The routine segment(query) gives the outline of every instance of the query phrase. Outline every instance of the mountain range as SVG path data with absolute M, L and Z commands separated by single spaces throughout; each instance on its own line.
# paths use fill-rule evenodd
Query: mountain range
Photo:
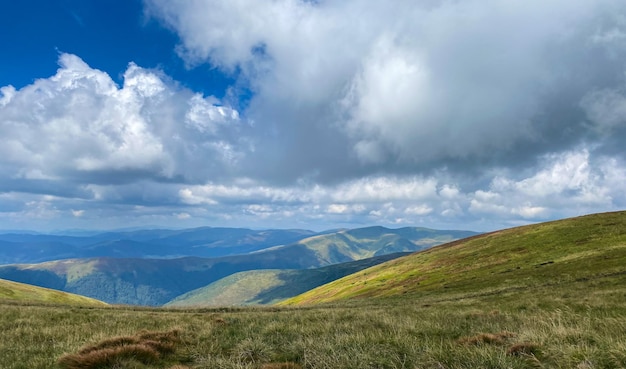
M 171 258 L 188 256 L 207 257 L 216 257 L 247 253 L 279 245 L 289 244 L 321 233 L 305 230 L 255 230 L 240 228 L 223 228 L 201 227 L 192 229 L 176 230 L 165 230 L 159 229 L 126 231 L 122 232 L 88 233 L 81 236 L 69 235 L 19 233 L 8 233 L 0 234 L 0 264 L 31 263 L 73 258 L 112 257 L 119 258 Z
M 270 269 L 297 270 L 318 268 L 390 254 L 416 251 L 477 234 L 469 231 L 436 230 L 410 227 L 397 229 L 373 227 L 319 233 L 302 230 L 277 230 L 259 231 L 210 227 L 178 231 L 161 230 L 108 233 L 80 237 L 57 235 L 8 234 L 0 235 L 0 241 L 4 242 L 3 254 L 5 259 L 22 260 L 51 259 L 43 262 L 13 263 L 0 266 L 0 278 L 78 294 L 98 299 L 108 303 L 157 306 L 165 304 L 182 295 L 239 272 Z M 311 287 L 327 282 L 329 275 L 344 276 L 341 272 L 323 271 L 317 283 L 308 282 Z M 294 289 L 293 295 L 278 293 L 283 299 L 304 291 L 300 289 Z M 256 295 L 241 299 L 243 304 L 263 292 L 258 290 Z M 358 267 L 348 267 L 344 270 L 356 271 Z M 373 264 L 363 263 L 362 268 Z

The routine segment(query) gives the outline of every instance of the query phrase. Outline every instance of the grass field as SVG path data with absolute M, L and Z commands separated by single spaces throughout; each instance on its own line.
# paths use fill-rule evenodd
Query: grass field
M 583 282 L 567 291 L 555 291 L 548 288 L 503 296 L 458 296 L 454 298 L 413 301 L 397 298 L 301 308 L 258 308 L 195 310 L 134 309 L 128 307 L 106 308 L 86 308 L 6 303 L 0 305 L 0 327 L 3 337 L 0 343 L 0 367 L 8 369 L 37 368 L 115 368 L 120 369 L 177 368 L 495 368 L 626 368 L 626 288 L 616 287 L 592 293 Z M 179 338 L 172 353 L 148 358 L 130 355 L 110 358 L 103 365 L 59 366 L 59 358 L 117 337 L 138 337 L 143 332 L 166 332 L 177 331 Z

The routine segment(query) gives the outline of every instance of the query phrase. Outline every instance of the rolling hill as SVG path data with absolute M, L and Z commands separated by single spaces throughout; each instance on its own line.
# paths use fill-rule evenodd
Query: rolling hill
M 274 269 L 239 272 L 214 282 L 207 286 L 191 291 L 176 298 L 164 305 L 170 307 L 236 306 L 248 305 L 271 304 L 297 295 L 342 277 L 366 268 L 403 256 L 408 253 L 396 253 L 350 262 L 342 263 L 314 269 L 288 270 Z
M 304 245 L 307 249 L 315 252 L 318 258 L 322 261 L 322 265 L 326 265 L 356 260 L 398 252 L 411 252 L 421 250 L 455 240 L 477 235 L 477 232 L 453 230 L 437 230 L 415 227 L 408 227 L 396 229 L 390 229 L 379 226 L 375 226 L 341 231 L 333 233 L 315 236 L 304 239 L 293 245 L 286 246 L 282 248 L 297 247 Z
M 107 304 L 101 301 L 86 297 L 50 289 L 4 280 L 0 279 L 0 301 L 13 301 L 23 303 L 41 302 L 46 303 L 51 303 L 63 305 L 98 306 L 106 306 Z
M 312 304 L 355 299 L 409 296 L 415 299 L 464 297 L 482 295 L 494 295 L 505 296 L 514 291 L 530 291 L 541 288 L 551 289 L 570 285 L 574 289 L 578 282 L 586 288 L 593 286 L 607 287 L 622 286 L 626 283 L 626 212 L 614 212 L 586 216 L 504 230 L 456 241 L 375 266 L 340 279 L 283 302 L 286 305 Z
M 415 228 L 388 229 L 383 227 L 369 227 L 365 228 L 313 236 L 288 245 L 277 246 L 245 254 L 211 258 L 188 257 L 173 259 L 119 258 L 104 257 L 52 261 L 36 264 L 14 264 L 0 266 L 0 278 L 89 296 L 109 303 L 143 305 L 162 305 L 180 295 L 207 285 L 237 272 L 266 269 L 306 269 L 359 260 L 387 253 L 415 251 L 477 233 L 466 231 L 443 231 Z M 194 237 L 189 237 L 190 242 L 202 242 Z

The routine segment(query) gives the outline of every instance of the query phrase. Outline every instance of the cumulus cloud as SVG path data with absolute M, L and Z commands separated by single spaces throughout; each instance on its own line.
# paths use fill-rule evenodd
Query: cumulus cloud
M 616 183 L 626 178 L 626 171 L 622 163 L 612 160 L 594 163 L 586 148 L 558 155 L 549 155 L 543 158 L 539 170 L 528 177 L 519 177 L 515 172 L 494 177 L 487 188 L 476 190 L 460 190 L 461 183 L 448 183 L 434 177 L 399 177 L 395 176 L 367 177 L 334 185 L 297 185 L 286 187 L 268 187 L 250 180 L 241 181 L 237 184 L 223 185 L 210 184 L 185 187 L 178 193 L 182 201 L 194 206 L 208 206 L 214 214 L 230 211 L 229 216 L 248 215 L 284 220 L 288 218 L 307 224 L 319 223 L 320 218 L 329 223 L 349 221 L 362 224 L 408 225 L 413 224 L 434 224 L 464 228 L 485 229 L 480 219 L 489 219 L 489 223 L 504 227 L 559 217 L 567 217 L 591 212 L 595 209 L 617 209 L 625 205 L 625 190 Z
M 596 209 L 619 209 L 626 205 L 624 198 L 626 193 L 621 186 L 616 186 L 617 181 L 625 179 L 624 164 L 619 162 L 614 158 L 603 158 L 593 159 L 587 149 L 580 150 L 545 156 L 542 161 L 542 168 L 529 177 L 518 179 L 502 176 L 495 177 L 487 190 L 479 190 L 474 192 L 468 209 L 471 213 L 497 215 L 512 219 L 518 216 L 524 219 L 540 220 L 565 217 L 592 212 Z
M 270 2 L 205 0 L 193 2 L 146 0 L 147 10 L 181 35 L 180 54 L 191 63 L 207 62 L 224 70 L 241 70 L 241 78 L 256 92 L 246 114 L 275 135 L 258 137 L 257 154 L 269 166 L 280 165 L 293 179 L 313 174 L 321 178 L 355 176 L 376 168 L 405 172 L 455 164 L 465 170 L 482 170 L 484 162 L 531 161 L 541 155 L 573 147 L 596 137 L 586 122 L 587 117 L 600 126 L 615 126 L 622 114 L 621 94 L 615 94 L 616 78 L 626 73 L 622 61 L 626 54 L 623 42 L 626 26 L 621 15 L 626 14 L 626 5 L 619 0 L 547 1 L 532 3 L 517 1 L 504 3 L 500 0 L 451 2 L 447 1 L 375 3 L 358 0 L 313 2 L 284 0 Z M 296 143 L 275 148 L 269 143 L 275 138 Z M 345 159 L 329 163 L 329 152 Z M 269 168 L 263 167 L 267 176 L 275 173 Z M 325 142 L 313 147 L 309 142 Z M 329 134 L 339 138 L 328 140 Z
M 84 184 L 124 183 L 144 179 L 167 181 L 190 181 L 199 174 L 203 177 L 214 168 L 232 165 L 242 153 L 237 142 L 224 131 L 236 132 L 240 123 L 237 111 L 220 105 L 216 98 L 202 96 L 178 87 L 157 71 L 147 70 L 131 63 L 125 73 L 123 86 L 117 86 L 106 73 L 91 68 L 76 55 L 61 54 L 59 58 L 60 68 L 53 77 L 38 80 L 18 91 L 11 87 L 3 87 L 0 105 L 0 132 L 4 143 L 0 148 L 0 169 L 5 178 L 54 181 Z

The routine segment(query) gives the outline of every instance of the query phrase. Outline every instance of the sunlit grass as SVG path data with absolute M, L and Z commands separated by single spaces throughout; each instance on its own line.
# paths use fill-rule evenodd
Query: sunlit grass
M 503 368 L 618 368 L 626 366 L 626 294 L 606 299 L 601 295 L 584 299 L 574 290 L 569 298 L 560 297 L 561 291 L 535 294 L 528 292 L 501 298 L 495 296 L 459 298 L 447 301 L 396 299 L 302 308 L 265 308 L 165 310 L 123 307 L 109 308 L 77 308 L 57 306 L 0 305 L 0 326 L 4 338 L 0 343 L 1 368 L 61 368 L 57 363 L 60 358 L 85 352 L 86 347 L 102 347 L 123 337 L 138 337 L 145 331 L 178 332 L 175 353 L 151 360 L 127 360 L 122 368 L 171 368 L 175 366 L 190 368 Z
M 45 288 L 0 279 L 0 300 L 23 301 L 35 301 L 48 303 L 86 305 L 103 306 L 108 304 L 97 300 L 82 296 Z

